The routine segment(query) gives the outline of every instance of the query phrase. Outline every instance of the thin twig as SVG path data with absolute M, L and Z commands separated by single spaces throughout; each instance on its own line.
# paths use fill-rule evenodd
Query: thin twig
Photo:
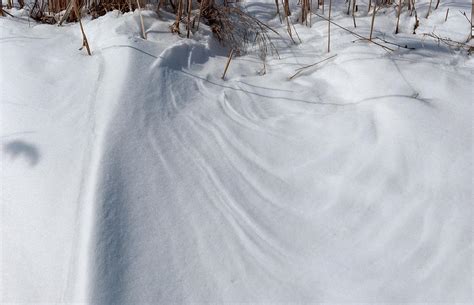
M 473 46 L 466 43 L 453 40 L 449 38 L 442 37 L 433 32 L 434 33 L 423 33 L 423 37 L 429 37 L 435 39 L 438 43 L 438 44 L 442 43 L 446 45 L 447 47 L 451 48 L 460 49 L 464 49 L 469 50 L 473 48 Z
M 15 18 L 15 16 L 6 11 L 7 10 L 1 9 L 1 13 L 4 13 L 14 18 Z
M 302 43 L 302 41 L 294 25 L 291 21 L 289 17 L 288 19 L 290 20 L 289 22 L 292 26 L 295 33 L 300 43 Z
M 326 17 L 319 14 L 315 13 L 315 15 L 327 21 L 328 21 L 332 24 L 344 30 L 361 39 L 362 40 L 367 41 L 381 47 L 386 50 L 389 51 L 394 51 L 394 50 L 388 47 L 374 41 L 369 40 L 368 38 L 364 37 L 359 34 L 355 33 L 355 32 L 348 29 L 338 24 L 333 21 L 329 21 Z
M 336 54 L 329 57 L 317 62 L 300 68 L 296 69 L 297 72 L 293 75 L 289 77 L 289 80 L 292 80 L 294 78 L 306 69 L 314 66 L 331 59 L 337 56 L 337 54 Z
M 467 16 L 466 12 L 461 12 L 459 9 L 459 13 L 463 15 L 466 19 L 470 26 L 471 25 L 472 26 L 471 20 L 469 20 L 469 18 Z
M 392 42 L 386 40 L 379 37 L 374 38 L 377 39 L 385 43 L 396 46 L 400 48 L 403 48 L 411 50 L 415 50 L 417 48 L 412 47 L 408 47 L 408 45 L 402 45 Z

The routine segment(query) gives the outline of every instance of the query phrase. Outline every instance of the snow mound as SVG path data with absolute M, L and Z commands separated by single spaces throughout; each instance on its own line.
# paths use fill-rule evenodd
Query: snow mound
M 76 24 L 59 27 L 30 24 L 22 19 L 0 18 L 1 38 L 1 110 L 2 302 L 123 304 L 331 302 L 447 303 L 472 301 L 472 82 L 474 64 L 471 57 L 441 48 L 407 32 L 398 35 L 418 48 L 390 53 L 364 42 L 351 43 L 353 36 L 334 28 L 332 52 L 337 56 L 288 80 L 296 69 L 329 56 L 325 52 L 327 22 L 313 17 L 312 27 L 295 26 L 304 43 L 292 47 L 287 40 L 276 41 L 282 59 L 268 58 L 266 75 L 260 75 L 262 64 L 252 53 L 232 60 L 225 82 L 220 77 L 227 59 L 225 50 L 216 43 L 205 26 L 189 40 L 168 33 L 169 20 L 160 20 L 151 12 L 144 13 L 149 40 L 141 40 L 138 12 L 123 14 L 111 12 L 102 18 L 84 21 L 94 55 L 89 57 L 77 50 L 82 38 Z M 459 33 L 466 22 L 458 18 L 442 23 L 447 4 L 442 3 L 422 25 L 442 28 L 445 33 Z M 246 1 L 243 5 L 283 33 L 285 29 L 274 15 L 265 13 L 273 2 Z M 390 11 L 377 17 L 377 31 L 391 33 L 395 15 Z M 371 16 L 360 13 L 357 31 L 367 34 Z M 451 9 L 466 9 L 467 1 L 449 2 Z M 335 14 L 336 22 L 351 24 L 353 19 Z

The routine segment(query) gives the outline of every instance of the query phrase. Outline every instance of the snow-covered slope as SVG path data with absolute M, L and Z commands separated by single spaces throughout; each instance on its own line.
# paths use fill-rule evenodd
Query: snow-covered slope
M 77 50 L 82 41 L 77 23 L 59 27 L 32 24 L 21 18 L 0 18 L 1 86 L 1 242 L 2 302 L 123 304 L 212 302 L 216 303 L 237 302 L 267 303 L 286 302 L 395 302 L 472 302 L 472 107 L 474 62 L 472 58 L 436 44 L 420 35 L 434 31 L 458 40 L 466 39 L 469 28 L 463 15 L 454 14 L 444 23 L 446 8 L 469 11 L 469 0 L 444 3 L 422 22 L 417 35 L 411 35 L 410 19 L 402 20 L 402 33 L 395 37 L 395 11 L 386 8 L 376 19 L 375 35 L 414 46 L 416 50 L 397 50 L 392 53 L 366 43 L 337 28 L 332 29 L 332 53 L 326 54 L 327 22 L 312 16 L 312 28 L 296 25 L 303 44 L 292 45 L 274 13 L 273 1 L 245 1 L 246 9 L 279 30 L 282 36 L 274 38 L 281 57 L 268 60 L 266 75 L 258 75 L 263 65 L 253 54 L 233 59 L 225 81 L 220 79 L 228 51 L 219 46 L 205 26 L 189 40 L 169 33 L 170 16 L 144 12 L 148 40 L 141 39 L 138 13 L 112 13 L 84 24 L 94 56 L 90 57 Z M 361 3 L 357 32 L 367 37 L 371 18 Z M 342 0 L 334 10 L 335 21 L 350 27 L 353 21 L 343 13 Z M 337 56 L 289 80 L 296 69 L 333 55 Z

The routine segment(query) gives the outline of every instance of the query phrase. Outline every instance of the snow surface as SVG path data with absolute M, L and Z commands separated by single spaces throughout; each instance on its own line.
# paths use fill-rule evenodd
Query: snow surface
M 263 303 L 291 302 L 412 303 L 469 303 L 473 302 L 472 224 L 472 106 L 474 61 L 471 56 L 445 47 L 421 34 L 434 32 L 461 42 L 467 38 L 470 27 L 458 10 L 470 12 L 470 0 L 444 2 L 425 20 L 428 1 L 417 1 L 421 24 L 416 36 L 411 33 L 414 17 L 401 17 L 401 33 L 394 36 L 396 9 L 383 9 L 376 18 L 375 35 L 417 48 L 413 50 L 398 49 L 392 53 L 362 41 L 333 26 L 331 53 L 326 53 L 327 22 L 312 16 L 312 27 L 295 25 L 303 43 L 293 46 L 274 12 L 274 0 L 244 1 L 245 8 L 277 29 L 282 37 L 273 36 L 281 58 L 268 58 L 266 75 L 259 75 L 263 63 L 253 54 L 234 58 L 224 81 L 220 79 L 229 52 L 217 43 L 205 25 L 189 40 L 169 33 L 172 15 L 143 12 L 149 40 L 140 39 L 139 14 L 111 12 L 101 18 L 83 21 L 94 56 L 77 50 L 82 42 L 78 25 L 53 26 L 30 23 L 24 18 L 0 18 L 1 150 L 1 300 L 5 303 L 71 303 L 118 304 L 221 303 L 240 302 Z M 356 32 L 368 37 L 371 18 L 364 3 L 359 4 Z M 352 18 L 344 14 L 344 1 L 336 1 L 333 20 L 352 29 Z M 289 79 L 296 69 L 333 55 L 338 56 Z M 444 22 L 446 8 L 450 7 L 450 17 Z M 20 17 L 24 11 L 11 11 Z

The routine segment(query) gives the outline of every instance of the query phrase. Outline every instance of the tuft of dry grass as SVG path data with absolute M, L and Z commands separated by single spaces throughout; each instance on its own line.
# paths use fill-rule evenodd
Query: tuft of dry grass
M 250 47 L 257 47 L 260 58 L 264 59 L 269 54 L 278 55 L 277 49 L 273 43 L 269 34 L 272 32 L 278 35 L 276 31 L 257 19 L 242 11 L 239 7 L 209 5 L 202 9 L 202 17 L 210 27 L 216 38 L 224 45 L 232 49 L 238 54 L 246 53 Z

